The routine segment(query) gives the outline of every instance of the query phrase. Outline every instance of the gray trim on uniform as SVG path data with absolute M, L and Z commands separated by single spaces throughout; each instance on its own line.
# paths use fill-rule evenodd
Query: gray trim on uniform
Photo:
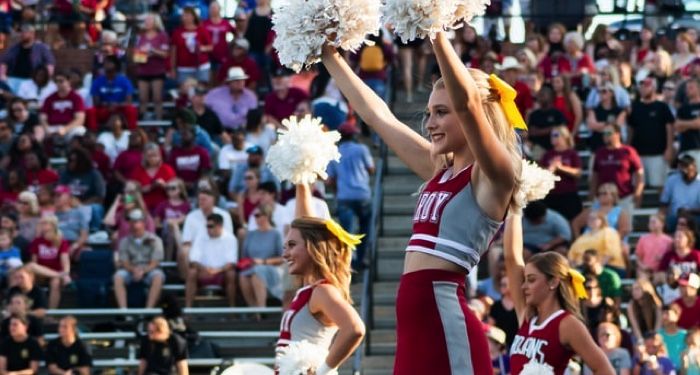
M 457 289 L 459 287 L 457 283 L 445 281 L 433 281 L 433 287 L 436 303 L 443 327 L 446 344 L 450 365 L 452 375 L 470 375 L 474 373 L 472 362 L 470 346 L 466 324 L 466 319 L 458 298 Z

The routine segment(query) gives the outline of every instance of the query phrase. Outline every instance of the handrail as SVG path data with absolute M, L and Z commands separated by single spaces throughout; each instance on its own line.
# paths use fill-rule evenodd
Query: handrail
M 78 316 L 112 316 L 116 315 L 125 316 L 150 316 L 159 315 L 163 313 L 162 309 L 156 308 L 132 308 L 128 309 L 110 308 L 105 309 L 51 309 L 46 311 L 48 316 L 65 316 L 69 315 Z M 270 314 L 282 313 L 281 307 L 201 307 L 199 308 L 184 308 L 182 312 L 186 315 L 194 314 L 199 315 L 243 314 L 251 314 L 255 313 Z

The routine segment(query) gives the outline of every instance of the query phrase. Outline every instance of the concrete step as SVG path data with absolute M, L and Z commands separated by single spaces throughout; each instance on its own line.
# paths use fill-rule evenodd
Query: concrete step
M 405 215 L 409 217 L 413 215 L 415 208 L 417 196 L 405 194 L 400 195 L 388 195 L 384 197 L 383 205 L 384 215 Z
M 395 353 L 396 343 L 396 334 L 395 329 L 376 329 L 371 332 L 372 337 L 371 338 L 370 352 L 374 355 L 391 356 L 392 358 Z M 388 363 L 385 365 L 393 367 L 393 362 L 392 363 Z
M 410 237 L 412 230 L 412 217 L 409 215 L 391 215 L 385 214 L 383 218 L 383 235 L 390 236 L 403 236 L 406 238 Z
M 384 192 L 385 196 L 400 195 L 409 195 L 418 191 L 420 186 L 423 182 L 421 179 L 411 172 L 410 174 L 398 174 L 394 175 L 390 174 L 386 176 L 383 182 L 384 184 Z
M 395 306 L 393 305 L 390 306 L 386 305 L 374 305 L 374 321 L 376 329 L 395 329 L 396 323 Z
M 404 264 L 404 258 L 379 258 L 377 266 L 378 275 L 377 276 L 379 281 L 391 281 L 398 282 L 403 272 Z M 375 296 L 376 299 L 376 293 Z

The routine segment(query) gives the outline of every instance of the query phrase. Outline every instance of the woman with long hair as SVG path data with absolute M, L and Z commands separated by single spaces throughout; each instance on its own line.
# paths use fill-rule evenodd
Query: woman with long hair
M 475 267 L 499 228 L 509 208 L 518 208 L 513 196 L 520 188 L 521 155 L 513 126 L 525 127 L 513 100 L 507 98 L 515 90 L 496 77 L 487 75 L 482 71 L 465 67 L 445 34 L 439 32 L 433 44 L 443 77 L 435 83 L 426 109 L 424 125 L 431 141 L 425 139 L 397 119 L 382 100 L 358 78 L 336 50 L 328 46 L 324 48 L 322 60 L 343 93 L 360 116 L 389 146 L 410 169 L 425 181 L 413 219 L 413 234 L 407 247 L 404 271 L 397 295 L 397 348 L 394 373 L 440 373 L 491 372 L 487 340 L 480 323 L 467 306 L 464 291 L 465 276 Z M 445 337 L 455 340 L 446 345 Z
M 627 314 L 633 333 L 638 340 L 642 340 L 645 334 L 649 332 L 658 332 L 661 326 L 662 316 L 661 306 L 662 308 L 662 303 L 658 296 L 652 283 L 647 278 L 638 278 L 632 286 L 632 299 L 628 305 L 627 310 Z
M 129 144 L 130 132 L 127 128 L 126 118 L 122 112 L 114 112 L 108 119 L 104 131 L 99 134 L 96 141 L 104 147 L 104 153 L 109 156 L 111 163 L 114 163 L 118 155 L 129 148 Z
M 536 363 L 550 365 L 554 373 L 559 375 L 564 373 L 572 356 L 579 355 L 594 374 L 615 374 L 604 353 L 596 344 L 589 333 L 579 311 L 579 298 L 585 298 L 584 277 L 569 266 L 566 258 L 556 252 L 547 252 L 534 255 L 526 263 L 523 258 L 522 219 L 518 214 L 510 213 L 506 220 L 504 239 L 506 270 L 510 283 L 513 287 L 512 295 L 520 326 L 510 351 L 511 357 L 511 374 L 518 374 L 529 364 Z
M 352 354 L 363 338 L 365 327 L 357 312 L 353 307 L 350 292 L 350 279 L 352 251 L 359 240 L 346 232 L 335 222 L 312 217 L 311 199 L 311 189 L 305 185 L 297 185 L 295 220 L 292 223 L 284 243 L 283 259 L 287 262 L 289 273 L 297 278 L 303 286 L 298 290 L 289 307 L 282 317 L 279 339 L 277 343 L 278 351 L 294 342 L 304 340 L 328 350 L 328 354 L 323 364 L 315 370 L 315 374 L 323 375 L 332 373 Z
M 63 374 L 67 372 L 76 375 L 89 375 L 92 364 L 92 357 L 85 343 L 79 339 L 77 321 L 73 316 L 66 316 L 59 321 L 58 328 L 58 337 L 49 342 L 45 354 L 45 360 L 50 374 Z
M 686 341 L 687 349 L 683 351 L 681 358 L 682 364 L 681 363 L 680 373 L 684 375 L 700 375 L 700 328 L 694 328 L 686 335 Z
M 563 215 L 567 220 L 571 220 L 582 211 L 582 203 L 578 191 L 578 181 L 582 174 L 582 162 L 575 149 L 574 140 L 568 128 L 564 126 L 559 126 L 552 129 L 550 133 L 550 139 L 553 149 L 546 151 L 539 164 L 561 178 L 559 179 L 545 199 L 547 206 Z
M 37 235 L 37 229 L 41 216 L 39 204 L 37 196 L 35 193 L 28 191 L 24 191 L 18 195 L 17 208 L 19 223 L 18 229 L 19 231 L 19 235 L 28 241 L 32 241 Z
M 141 210 L 145 216 L 144 221 L 147 233 L 155 233 L 155 223 L 147 207 L 141 192 L 141 187 L 139 183 L 135 181 L 128 181 L 124 187 L 123 193 L 118 195 L 102 221 L 105 226 L 117 229 L 112 233 L 112 238 L 116 249 L 121 240 L 129 234 L 129 224 L 128 213 L 135 209 Z
M 260 171 L 256 168 L 250 168 L 244 172 L 244 184 L 245 186 L 243 192 L 237 196 L 237 203 L 236 214 L 238 217 L 238 222 L 244 225 L 246 225 L 250 216 L 259 203 L 261 198 L 259 190 L 260 178 Z
M 629 215 L 619 204 L 619 195 L 617 187 L 614 183 L 605 183 L 598 187 L 597 195 L 591 207 L 584 209 L 572 222 L 572 230 L 575 237 L 579 236 L 584 232 L 588 230 L 586 226 L 590 212 L 600 211 L 606 215 L 606 219 L 609 226 L 617 230 L 622 239 L 632 231 L 632 222 Z
M 39 232 L 37 237 L 29 246 L 31 256 L 30 269 L 41 279 L 49 281 L 49 309 L 55 309 L 59 307 L 61 295 L 61 288 L 71 282 L 70 273 L 70 257 L 69 242 L 64 239 L 58 226 L 58 220 L 56 216 L 52 215 L 48 215 L 41 218 L 39 225 Z
M 616 96 L 615 86 L 612 82 L 607 82 L 602 84 L 596 89 L 600 99 L 599 102 L 595 107 L 588 110 L 586 123 L 591 133 L 589 140 L 589 149 L 593 152 L 604 146 L 603 131 L 607 125 L 616 124 L 622 127 L 625 126 L 626 116 L 626 111 L 618 104 Z
M 565 75 L 559 75 L 552 78 L 551 82 L 554 93 L 554 98 L 553 107 L 561 111 L 567 121 L 567 129 L 572 132 L 575 139 L 583 119 L 583 110 L 581 101 L 576 92 L 572 90 L 569 78 Z
M 165 260 L 172 260 L 175 253 L 175 248 L 179 242 L 180 234 L 180 229 L 192 207 L 188 199 L 186 188 L 184 182 L 178 178 L 174 178 L 167 182 L 165 188 L 168 199 L 157 206 L 153 215 L 156 227 L 160 229 L 161 236 L 164 241 Z
M 141 190 L 144 202 L 149 212 L 153 213 L 157 207 L 168 199 L 165 189 L 167 183 L 177 177 L 172 167 L 163 161 L 161 149 L 157 144 L 148 142 L 144 147 L 142 162 L 131 174 L 130 179 L 137 182 L 141 185 Z
M 167 59 L 169 56 L 170 42 L 168 36 L 165 31 L 162 21 L 159 15 L 154 13 L 148 13 L 144 19 L 142 25 L 142 30 L 136 41 L 134 52 L 132 59 L 137 67 L 137 75 L 139 98 L 139 111 L 142 116 L 146 114 L 148 109 L 148 103 L 152 100 L 154 106 L 155 118 L 159 120 L 163 118 L 163 110 L 162 99 L 163 87 L 167 70 Z
M 675 52 L 671 57 L 674 72 L 687 76 L 689 72 L 686 72 L 686 67 L 698 56 L 697 51 L 697 47 L 690 35 L 686 32 L 681 32 L 676 35 L 675 42 Z

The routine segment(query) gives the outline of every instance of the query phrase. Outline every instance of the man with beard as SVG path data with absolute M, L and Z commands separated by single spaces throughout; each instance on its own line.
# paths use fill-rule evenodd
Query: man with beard
M 675 228 L 678 215 L 685 211 L 696 216 L 700 214 L 700 179 L 698 179 L 697 167 L 695 158 L 689 154 L 681 154 L 678 159 L 678 172 L 671 175 L 666 180 L 660 201 L 660 207 L 659 211 L 666 215 L 666 224 L 667 228 Z

